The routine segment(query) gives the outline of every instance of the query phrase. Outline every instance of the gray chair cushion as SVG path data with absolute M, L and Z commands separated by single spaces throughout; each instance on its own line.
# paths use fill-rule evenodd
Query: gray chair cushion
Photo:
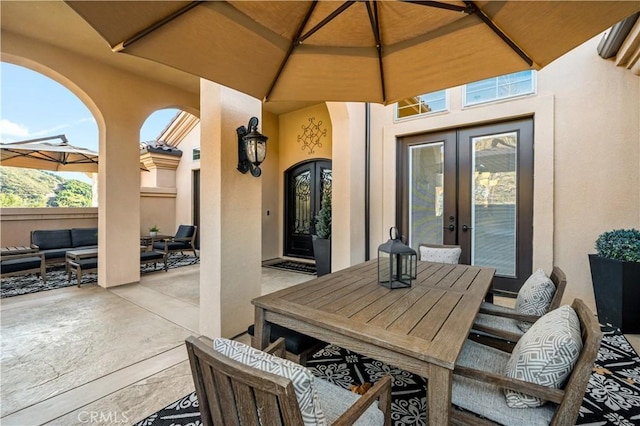
M 582 349 L 582 341 L 580 323 L 576 313 L 571 306 L 565 305 L 542 316 L 517 343 L 505 368 L 505 374 L 509 377 L 551 387 L 560 388 L 566 379 L 570 375 Z M 511 390 L 505 390 L 508 405 L 513 408 L 536 407 L 545 403 L 542 399 Z
M 503 389 L 498 386 L 454 375 L 452 390 L 452 403 L 466 410 L 480 415 L 495 422 L 505 425 L 548 425 L 552 420 L 556 407 L 554 403 L 548 403 L 540 407 L 534 408 L 517 409 L 511 408 L 507 405 Z M 468 340 L 465 344 L 457 361 L 458 365 L 495 373 L 502 374 L 509 358 L 509 354 L 493 348 Z
M 4 274 L 9 273 L 23 271 L 33 269 L 40 268 L 41 264 L 41 259 L 38 255 L 33 257 L 27 257 L 15 259 L 2 260 L 0 263 L 0 273 Z
M 32 231 L 31 238 L 32 236 L 32 243 L 38 246 L 41 250 L 52 249 L 67 248 L 72 247 L 71 235 L 69 229 L 63 229 L 61 230 L 38 230 Z
M 46 261 L 47 260 L 58 259 L 64 259 L 66 255 L 66 253 L 70 248 L 71 247 L 67 247 L 63 248 L 56 248 L 40 250 L 44 253 Z
M 506 318 L 493 315 L 485 314 L 478 314 L 474 320 L 474 324 L 481 325 L 513 333 L 518 335 L 522 335 L 524 334 L 518 326 L 518 321 L 510 318 Z
M 555 291 L 555 286 L 551 280 L 546 275 L 542 269 L 538 269 L 526 280 L 518 293 L 515 308 L 516 313 L 523 314 L 541 316 L 547 312 Z M 527 322 L 519 322 L 520 329 L 525 332 L 531 327 L 531 323 Z
M 71 246 L 75 248 L 83 246 L 94 246 L 98 244 L 98 228 L 73 228 L 70 230 L 71 238 Z
M 323 410 L 328 424 L 332 424 L 349 408 L 361 397 L 354 393 L 322 379 L 316 379 L 314 383 Z M 384 415 L 378 407 L 377 403 L 373 403 L 365 412 L 353 425 L 358 426 L 365 426 L 384 425 Z
M 453 248 L 438 248 L 421 246 L 419 247 L 420 255 L 420 260 L 423 261 L 435 262 L 439 263 L 458 264 L 459 262 L 459 258 L 461 254 L 461 248 L 457 247 Z
M 140 257 L 141 261 L 144 261 L 159 260 L 164 258 L 164 253 L 155 251 L 150 251 L 146 252 L 142 252 L 140 253 Z
M 503 306 L 494 304 L 493 303 L 483 302 L 481 305 L 481 309 L 484 309 L 489 310 L 494 312 L 505 313 L 515 313 L 515 309 L 513 308 Z

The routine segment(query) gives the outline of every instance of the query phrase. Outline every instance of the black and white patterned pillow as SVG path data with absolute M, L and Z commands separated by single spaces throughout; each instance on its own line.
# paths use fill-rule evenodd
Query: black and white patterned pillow
M 516 345 L 506 365 L 505 376 L 555 388 L 560 388 L 571 372 L 582 349 L 581 329 L 578 317 L 572 307 L 565 305 L 544 315 L 522 336 Z M 514 408 L 538 407 L 544 404 L 544 400 L 509 389 L 505 389 L 506 402 L 509 407 Z
M 538 269 L 526 280 L 518 293 L 515 308 L 516 313 L 530 315 L 542 316 L 546 313 L 555 293 L 555 286 L 542 269 Z M 518 326 L 524 333 L 530 328 L 532 324 L 528 322 L 519 322 Z
M 290 379 L 293 385 L 305 426 L 311 426 L 326 425 L 326 420 L 314 383 L 314 377 L 308 369 L 291 361 L 274 356 L 237 341 L 221 338 L 215 338 L 213 345 L 215 350 L 228 357 L 249 366 Z

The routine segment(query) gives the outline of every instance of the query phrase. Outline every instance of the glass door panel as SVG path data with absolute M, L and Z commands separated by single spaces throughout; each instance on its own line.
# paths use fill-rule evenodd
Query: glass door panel
M 444 143 L 438 143 L 410 146 L 409 152 L 409 245 L 416 249 L 420 243 L 440 243 L 443 239 L 444 184 L 443 174 L 444 170 Z
M 516 277 L 516 240 L 517 232 L 516 213 L 517 191 L 517 152 L 518 136 L 516 132 L 509 132 L 472 138 L 472 163 L 473 177 L 472 181 L 471 256 L 471 264 L 496 268 L 496 274 L 511 277 Z

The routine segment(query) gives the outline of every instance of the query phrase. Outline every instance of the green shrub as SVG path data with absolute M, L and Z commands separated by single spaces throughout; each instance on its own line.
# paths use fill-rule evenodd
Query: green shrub
M 326 200 L 323 200 L 322 206 L 316 217 L 315 229 L 317 237 L 323 239 L 329 239 L 331 236 L 331 224 L 332 220 L 331 199 L 327 197 Z
M 628 230 L 618 229 L 601 234 L 596 241 L 595 247 L 597 251 L 598 256 L 623 261 L 636 262 L 640 262 L 640 230 L 632 229 Z

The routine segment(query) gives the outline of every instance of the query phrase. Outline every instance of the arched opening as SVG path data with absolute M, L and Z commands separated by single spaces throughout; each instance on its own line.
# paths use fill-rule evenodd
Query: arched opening
M 33 140 L 32 148 L 47 148 L 40 141 L 57 145 L 65 141 L 70 145 L 98 153 L 98 125 L 92 113 L 78 96 L 62 84 L 41 73 L 19 65 L 1 62 L 1 73 L 3 117 L 0 121 L 0 141 L 4 144 Z M 55 155 L 46 151 L 42 153 L 53 161 L 44 162 L 35 160 L 29 152 L 24 152 L 27 147 L 21 144 L 23 150 L 14 157 L 4 151 L 10 148 L 3 146 L 3 162 L 0 172 L 3 182 L 3 190 L 0 196 L 0 206 L 5 207 L 97 207 L 97 194 L 92 194 L 92 173 L 87 171 L 88 164 L 83 163 L 62 165 L 53 160 Z M 11 168 L 13 158 L 19 159 L 19 166 Z

